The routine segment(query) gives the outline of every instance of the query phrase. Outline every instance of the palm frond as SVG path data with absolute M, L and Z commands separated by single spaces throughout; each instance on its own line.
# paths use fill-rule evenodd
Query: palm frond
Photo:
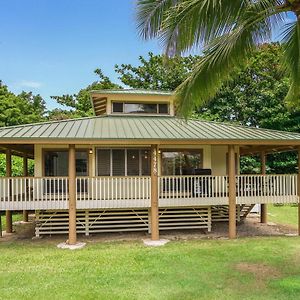
M 286 97 L 286 102 L 291 106 L 300 105 L 300 26 L 299 22 L 293 22 L 288 24 L 287 24 L 284 30 L 282 35 L 282 39 L 284 43 L 284 62 L 287 69 L 290 75 L 290 88 Z
M 150 39 L 158 36 L 160 31 L 163 20 L 166 13 L 171 7 L 177 4 L 180 0 L 139 0 L 137 3 L 137 28 L 140 35 L 141 36 L 146 39 Z
M 231 32 L 216 39 L 208 45 L 207 50 L 194 69 L 191 75 L 180 85 L 176 91 L 176 100 L 178 112 L 186 117 L 194 108 L 202 105 L 216 94 L 223 82 L 229 78 L 230 72 L 233 66 L 244 64 L 249 53 L 254 50 L 257 45 L 270 38 L 270 32 L 269 23 L 264 20 L 257 22 L 251 21 L 251 17 L 244 23 L 236 26 Z

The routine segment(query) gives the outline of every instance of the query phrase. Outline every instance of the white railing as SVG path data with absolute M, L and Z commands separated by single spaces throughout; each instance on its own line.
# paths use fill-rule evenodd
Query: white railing
M 159 206 L 178 206 L 201 205 L 216 204 L 214 205 L 228 204 L 228 180 L 227 176 L 161 176 L 159 179 Z
M 240 204 L 269 203 L 294 203 L 298 202 L 297 189 L 297 174 L 287 174 L 285 175 L 240 175 L 236 177 L 237 185 L 237 203 Z
M 33 177 L 0 177 L 0 209 L 15 210 L 19 210 L 48 209 L 66 209 L 68 206 L 68 177 L 45 177 L 41 178 Z
M 120 208 L 127 208 L 150 207 L 151 189 L 151 177 L 135 176 L 137 177 L 77 177 L 76 182 L 77 209 Z M 68 209 L 68 187 L 69 183 L 67 177 L 0 177 L 0 210 L 12 210 L 59 209 Z M 158 186 L 159 206 L 164 207 L 214 205 L 228 205 L 228 176 L 160 176 Z M 236 180 L 236 195 L 237 204 L 276 203 L 298 203 L 297 188 L 297 175 L 237 175 Z
M 76 188 L 77 192 L 77 208 L 121 208 L 150 207 L 150 177 L 138 176 L 140 177 L 81 177 L 77 178 Z

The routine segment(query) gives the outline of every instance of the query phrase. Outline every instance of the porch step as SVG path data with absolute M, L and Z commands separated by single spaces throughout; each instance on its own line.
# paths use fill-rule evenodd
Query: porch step
M 216 206 L 212 206 L 211 209 L 212 218 L 212 222 L 227 221 L 229 220 L 228 205 L 220 205 Z M 237 205 L 236 213 L 236 217 L 238 221 L 243 221 L 251 211 L 255 204 L 245 204 L 241 205 Z

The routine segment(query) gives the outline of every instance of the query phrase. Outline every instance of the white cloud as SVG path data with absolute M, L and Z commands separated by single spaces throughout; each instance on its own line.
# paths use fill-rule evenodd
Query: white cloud
M 20 87 L 35 88 L 39 88 L 43 85 L 42 84 L 41 82 L 33 81 L 22 80 L 19 84 Z

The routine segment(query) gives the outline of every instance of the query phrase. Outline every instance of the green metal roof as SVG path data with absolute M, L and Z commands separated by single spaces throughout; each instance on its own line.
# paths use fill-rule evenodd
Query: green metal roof
M 186 121 L 180 118 L 163 116 L 122 116 L 102 116 L 68 120 L 41 123 L 0 128 L 0 143 L 8 140 L 10 142 L 21 140 L 28 143 L 34 140 L 59 141 L 72 139 L 85 140 L 125 140 L 132 141 L 143 140 L 178 141 L 193 140 L 201 142 L 210 140 L 223 141 L 235 140 L 252 141 L 284 141 L 300 143 L 300 133 L 295 133 L 254 128 L 224 123 L 212 122 L 201 120 L 190 120 Z
M 93 90 L 89 92 L 92 94 L 126 94 L 145 95 L 160 95 L 169 96 L 173 95 L 173 92 L 169 91 L 156 90 L 140 89 L 116 89 L 114 90 L 108 89 L 106 90 Z

